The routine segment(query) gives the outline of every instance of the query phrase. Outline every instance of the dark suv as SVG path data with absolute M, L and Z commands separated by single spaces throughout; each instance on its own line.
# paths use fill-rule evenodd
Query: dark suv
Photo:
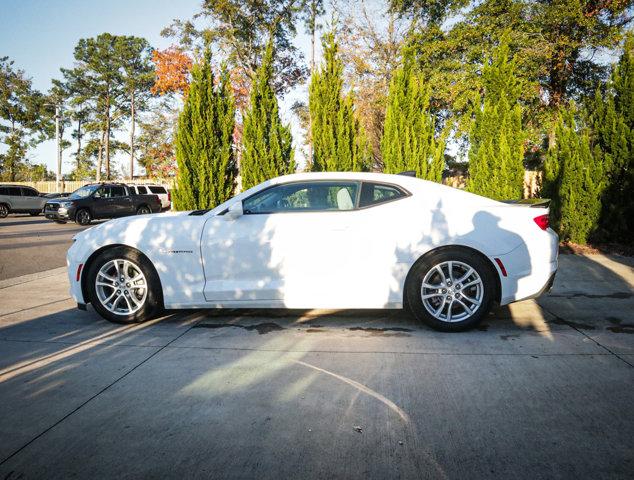
M 133 192 L 127 185 L 118 183 L 99 183 L 81 187 L 66 198 L 47 201 L 44 208 L 44 213 L 46 217 L 58 223 L 65 223 L 71 219 L 81 225 L 88 225 L 93 219 L 122 217 L 131 215 L 148 214 L 161 211 L 161 203 L 158 195 L 139 195 Z

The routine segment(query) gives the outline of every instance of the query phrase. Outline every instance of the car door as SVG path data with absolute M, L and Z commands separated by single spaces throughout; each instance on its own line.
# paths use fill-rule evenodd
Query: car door
M 132 199 L 130 194 L 128 192 L 127 188 L 122 185 L 112 185 L 111 188 L 111 195 L 114 200 L 113 205 L 114 203 L 116 216 L 122 216 L 131 215 L 136 213 L 134 206 L 135 204 Z
M 351 272 L 360 260 L 357 244 L 361 239 L 356 235 L 355 218 L 358 214 L 355 207 L 360 186 L 358 181 L 312 181 L 276 185 L 245 199 L 243 203 L 243 215 L 233 220 L 223 214 L 212 218 L 205 224 L 201 245 L 205 275 L 205 298 L 210 302 L 241 302 L 266 301 L 292 308 L 335 308 L 345 303 L 345 290 L 349 288 Z
M 414 217 L 410 214 L 406 204 L 411 198 L 410 194 L 400 186 L 385 183 L 364 181 L 362 185 L 355 233 L 362 239 L 357 246 L 359 253 L 365 260 L 360 262 L 352 274 L 355 287 L 348 290 L 348 300 L 351 306 L 369 308 L 384 308 L 390 305 L 399 305 L 402 301 L 402 285 L 411 265 L 412 252 L 410 245 L 411 236 L 408 232 L 416 227 L 425 217 L 425 211 L 416 210 Z
M 115 207 L 111 192 L 111 186 L 101 186 L 92 196 L 93 204 L 92 209 L 94 218 L 108 218 L 114 216 Z
M 43 205 L 42 197 L 40 197 L 38 192 L 35 189 L 27 187 L 21 187 L 22 193 L 22 198 L 24 206 L 23 208 L 30 210 L 37 211 L 41 210 Z
M 20 211 L 28 209 L 25 205 L 25 197 L 22 196 L 21 189 L 20 187 L 14 187 L 11 186 L 7 187 L 9 199 L 11 203 L 11 209 Z

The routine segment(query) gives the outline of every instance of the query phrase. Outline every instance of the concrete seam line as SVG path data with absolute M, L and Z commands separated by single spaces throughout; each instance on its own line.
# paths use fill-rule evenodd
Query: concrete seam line
M 69 300 L 72 298 L 70 297 L 65 297 L 65 298 L 58 300 L 38 305 L 32 307 L 28 307 L 23 309 L 1 314 L 0 317 L 1 318 L 18 313 L 37 308 L 47 306 Z
M 547 312 L 554 316 L 556 319 L 560 319 L 565 321 L 568 326 L 582 335 L 593 342 L 598 346 L 602 348 L 623 362 L 631 367 L 634 367 L 634 365 L 623 358 L 618 354 L 614 352 L 607 347 L 602 344 L 598 341 L 590 336 L 580 329 L 574 326 L 568 322 L 562 317 L 554 313 L 545 307 L 541 306 L 542 309 Z
M 111 387 L 127 376 L 154 357 L 172 343 L 179 339 L 193 328 L 194 324 L 188 328 L 165 345 L 159 348 L 153 353 L 119 377 L 82 403 L 70 412 L 38 434 L 36 436 L 20 447 L 0 462 L 0 466 L 5 464 L 9 460 L 18 454 L 38 439 L 60 424 Z
M 436 352 L 414 352 L 384 351 L 347 351 L 325 350 L 290 350 L 235 348 L 229 347 L 211 347 L 189 346 L 166 346 L 166 348 L 173 349 L 207 350 L 250 351 L 280 353 L 313 353 L 336 354 L 378 354 L 401 355 L 450 356 L 513 356 L 522 357 L 531 356 L 548 357 L 571 356 L 610 356 L 614 354 L 608 352 L 598 353 L 492 353 L 458 353 Z M 6 338 L 0 338 L 0 342 L 31 343 L 36 343 L 73 346 L 79 344 L 74 342 L 70 342 L 39 340 L 29 340 Z M 162 345 L 133 344 L 125 343 L 109 344 L 106 346 L 117 348 L 123 347 L 132 348 L 158 348 Z M 91 343 L 99 344 L 99 340 Z
M 295 350 L 273 349 L 248 348 L 234 347 L 212 347 L 190 346 L 169 346 L 170 349 L 188 349 L 211 350 L 244 351 L 281 353 L 305 353 L 360 354 L 378 354 L 401 355 L 424 355 L 447 356 L 515 356 L 520 357 L 525 356 L 545 357 L 568 356 L 606 356 L 613 355 L 613 353 L 544 353 L 538 352 L 516 353 L 469 353 L 435 352 L 413 351 L 406 352 L 398 351 L 347 351 L 325 350 Z
M 66 267 L 59 267 L 57 268 L 43 271 L 11 278 L 3 280 L 0 280 L 0 290 L 15 286 L 56 275 L 66 273 Z

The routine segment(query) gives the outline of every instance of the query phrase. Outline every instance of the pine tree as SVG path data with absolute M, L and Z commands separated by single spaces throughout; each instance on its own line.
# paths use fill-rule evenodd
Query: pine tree
M 603 152 L 603 162 L 606 178 L 606 188 L 602 197 L 603 206 L 598 237 L 602 240 L 629 243 L 634 235 L 634 204 L 632 197 L 634 188 L 634 34 L 630 33 L 626 38 L 624 50 L 619 62 L 614 69 L 604 94 L 599 88 L 589 106 L 589 116 L 597 143 Z
M 385 173 L 397 173 L 403 171 L 414 170 L 419 178 L 441 182 L 444 163 L 445 138 L 437 140 L 435 136 L 435 124 L 429 109 L 431 91 L 422 74 L 416 67 L 411 52 L 404 52 L 403 65 L 395 72 L 391 82 L 387 102 L 387 108 L 381 145 Z
M 361 171 L 369 169 L 370 155 L 368 142 L 359 121 L 354 112 L 354 100 L 352 94 L 343 95 L 343 65 L 338 55 L 338 46 L 332 32 L 325 35 L 323 43 L 325 64 L 313 73 L 309 89 L 309 105 L 311 120 L 311 129 L 313 145 L 313 155 L 312 164 L 308 167 L 313 171 Z
M 176 210 L 184 210 L 212 208 L 225 201 L 233 194 L 235 186 L 236 167 L 233 148 L 233 134 L 235 118 L 235 110 L 227 70 L 223 67 L 217 86 L 211 66 L 211 54 L 207 48 L 202 58 L 192 69 L 192 80 L 184 106 L 179 118 L 175 144 L 178 169 L 177 186 L 174 192 L 174 205 Z
M 483 69 L 484 101 L 478 98 L 476 102 L 475 118 L 471 129 L 469 159 L 469 179 L 466 189 L 474 193 L 496 199 L 520 199 L 523 194 L 524 168 L 523 164 L 524 150 L 523 144 L 525 135 L 522 126 L 522 109 L 518 101 L 522 86 L 515 72 L 515 62 L 509 59 L 508 35 L 504 35 L 491 60 Z
M 271 84 L 273 73 L 273 44 L 269 41 L 262 63 L 256 74 L 251 91 L 250 106 L 245 116 L 243 126 L 241 172 L 243 189 L 247 189 L 274 177 L 295 172 L 290 126 L 282 125 L 279 115 L 277 100 Z
M 596 229 L 601 210 L 601 196 L 604 185 L 600 150 L 597 146 L 592 150 L 588 128 L 578 129 L 574 117 L 577 109 L 572 104 L 568 109 L 560 112 L 555 130 L 555 143 L 548 152 L 544 167 L 544 196 L 550 197 L 552 201 L 550 210 L 554 228 L 559 232 L 561 239 L 584 245 Z

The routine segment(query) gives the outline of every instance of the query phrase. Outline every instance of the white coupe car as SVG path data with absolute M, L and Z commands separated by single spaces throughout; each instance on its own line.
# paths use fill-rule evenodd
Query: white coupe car
M 537 296 L 551 287 L 557 267 L 558 237 L 549 227 L 547 203 L 528 205 L 503 203 L 411 176 L 367 173 L 304 173 L 275 178 L 250 189 L 211 210 L 137 216 L 109 221 L 77 234 L 67 256 L 71 294 L 83 310 L 88 302 L 107 320 L 126 323 L 147 320 L 165 309 L 198 308 L 291 308 L 307 309 L 408 308 L 416 318 L 439 330 L 456 331 L 473 327 L 486 315 L 494 302 L 502 305 Z

